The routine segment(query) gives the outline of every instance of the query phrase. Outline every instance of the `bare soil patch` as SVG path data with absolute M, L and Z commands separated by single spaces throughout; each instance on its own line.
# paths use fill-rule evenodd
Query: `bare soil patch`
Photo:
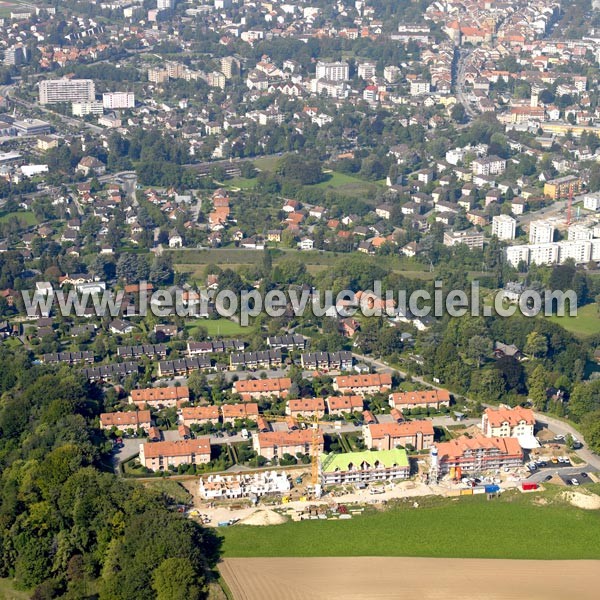
M 405 599 L 436 600 L 561 600 L 568 598 L 596 600 L 600 581 L 600 561 L 552 561 L 404 558 L 353 557 L 349 558 L 235 558 L 223 560 L 220 570 L 233 595 L 234 600 L 359 600 L 401 600 Z

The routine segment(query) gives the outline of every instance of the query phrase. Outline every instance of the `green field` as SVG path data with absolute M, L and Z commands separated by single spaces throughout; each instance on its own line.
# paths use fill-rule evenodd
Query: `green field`
M 531 494 L 522 495 L 518 492 L 505 492 L 500 499 L 488 501 L 484 495 L 449 499 L 419 498 L 420 508 L 412 508 L 412 499 L 400 507 L 380 512 L 376 511 L 347 520 L 288 522 L 281 525 L 266 527 L 236 526 L 219 530 L 224 536 L 224 557 L 398 556 L 474 558 L 551 559 L 600 559 L 600 512 L 577 509 L 548 495 Z
M 327 173 L 327 179 L 324 181 L 309 187 L 321 188 L 327 190 L 329 189 L 350 196 L 357 196 L 364 200 L 363 196 L 371 192 L 375 193 L 380 186 L 374 182 L 369 182 L 347 174 L 335 172 Z
M 577 316 L 573 317 L 568 316 L 560 317 L 555 316 L 549 317 L 552 321 L 560 325 L 567 330 L 579 337 L 587 337 L 600 333 L 600 314 L 595 303 L 579 308 Z
M 2 213 L 0 216 L 0 223 L 8 222 L 9 219 L 16 217 L 22 222 L 28 226 L 32 226 L 38 223 L 36 216 L 33 212 L 17 211 L 18 212 Z
M 225 318 L 215 320 L 207 319 L 196 320 L 187 324 L 186 327 L 190 331 L 197 327 L 204 327 L 208 332 L 208 336 L 226 336 L 224 337 L 246 334 L 251 330 L 246 327 L 242 327 L 236 323 Z

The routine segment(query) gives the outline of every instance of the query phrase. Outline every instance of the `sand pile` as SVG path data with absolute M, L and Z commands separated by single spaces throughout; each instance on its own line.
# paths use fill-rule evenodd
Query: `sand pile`
M 572 505 L 581 509 L 594 510 L 600 509 L 600 496 L 593 494 L 589 494 L 578 492 L 563 492 L 562 497 Z
M 260 510 L 241 520 L 239 524 L 261 526 L 277 525 L 286 522 L 286 518 L 272 510 Z

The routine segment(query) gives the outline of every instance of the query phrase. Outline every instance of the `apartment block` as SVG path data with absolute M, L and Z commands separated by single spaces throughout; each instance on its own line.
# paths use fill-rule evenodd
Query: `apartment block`
M 95 85 L 92 79 L 68 79 L 64 78 L 62 79 L 41 80 L 39 84 L 39 101 L 41 105 L 69 102 L 93 102 L 95 99 Z

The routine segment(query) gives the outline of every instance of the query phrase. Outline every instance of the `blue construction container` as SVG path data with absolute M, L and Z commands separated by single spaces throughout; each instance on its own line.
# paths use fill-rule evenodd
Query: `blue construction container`
M 500 491 L 500 487 L 497 485 L 486 485 L 485 488 L 485 493 L 496 493 Z

